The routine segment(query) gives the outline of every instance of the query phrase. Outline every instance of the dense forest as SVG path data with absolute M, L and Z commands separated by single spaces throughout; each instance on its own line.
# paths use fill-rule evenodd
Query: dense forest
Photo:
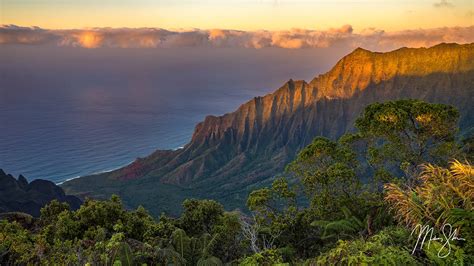
M 296 159 L 287 166 L 284 174 L 275 178 L 271 186 L 255 190 L 248 195 L 247 210 L 226 211 L 220 203 L 212 200 L 189 199 L 182 202 L 183 212 L 178 218 L 163 214 L 155 220 L 143 207 L 128 211 L 116 195 L 106 201 L 87 199 L 77 211 L 71 211 L 66 203 L 53 201 L 41 209 L 41 214 L 38 219 L 22 213 L 5 213 L 0 216 L 0 265 L 32 265 L 36 264 L 81 265 L 352 265 L 474 265 L 474 169 L 470 164 L 473 159 L 473 138 L 458 133 L 459 112 L 453 106 L 423 102 L 418 100 L 399 100 L 368 105 L 356 121 L 355 130 L 336 140 L 318 137 L 309 145 L 300 151 Z

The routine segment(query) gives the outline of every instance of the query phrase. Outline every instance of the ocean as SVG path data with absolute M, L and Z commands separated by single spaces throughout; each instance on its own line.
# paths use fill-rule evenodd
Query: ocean
M 22 174 L 30 180 L 40 178 L 60 183 L 68 179 L 119 168 L 158 149 L 176 149 L 185 145 L 191 138 L 195 125 L 207 115 L 220 115 L 235 110 L 240 105 L 256 96 L 272 92 L 290 78 L 311 78 L 316 74 L 326 71 L 344 51 L 269 49 L 115 49 L 111 48 L 97 49 L 16 46 L 0 46 L 0 168 L 16 176 Z
M 102 101 L 98 104 L 88 104 L 84 106 L 81 101 L 63 101 L 61 105 L 46 101 L 40 103 L 24 105 L 19 104 L 0 107 L 0 121 L 2 121 L 2 138 L 0 138 L 0 163 L 6 172 L 16 175 L 22 174 L 29 179 L 41 178 L 57 182 L 80 176 L 114 169 L 129 163 L 138 157 L 147 155 L 158 149 L 174 149 L 184 146 L 190 139 L 195 125 L 209 113 L 224 113 L 250 97 L 243 89 L 240 94 L 228 95 L 217 95 L 213 98 L 203 97 L 187 101 L 178 97 L 167 99 L 167 101 L 180 103 L 161 109 L 160 103 L 152 104 L 143 104 L 127 100 L 127 95 L 119 95 L 112 99 Z M 211 109 L 208 105 L 208 101 L 213 103 Z

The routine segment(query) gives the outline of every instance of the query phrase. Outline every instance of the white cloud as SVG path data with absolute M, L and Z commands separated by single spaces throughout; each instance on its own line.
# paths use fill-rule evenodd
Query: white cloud
M 59 30 L 49 30 L 36 27 L 21 27 L 13 25 L 0 26 L 0 45 L 12 44 L 48 45 L 71 47 L 96 48 L 104 47 L 115 48 L 155 48 L 178 47 L 234 47 L 259 49 L 269 47 L 274 47 L 290 49 L 311 48 L 322 48 L 342 45 L 352 47 L 362 47 L 375 50 L 388 50 L 404 46 L 411 47 L 427 47 L 443 42 L 469 43 L 474 41 L 474 26 L 466 27 L 451 27 L 428 29 L 406 30 L 394 32 L 389 32 L 374 28 L 369 28 L 355 33 L 351 25 L 345 25 L 339 28 L 324 30 L 292 29 L 285 31 L 245 31 L 218 29 L 206 30 L 194 29 L 186 31 L 173 31 L 157 28 L 102 28 Z

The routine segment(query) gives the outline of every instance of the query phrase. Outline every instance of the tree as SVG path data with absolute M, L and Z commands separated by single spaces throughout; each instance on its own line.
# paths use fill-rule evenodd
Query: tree
M 247 201 L 247 205 L 251 211 L 256 212 L 260 223 L 264 223 L 268 225 L 271 222 L 288 214 L 287 212 L 293 213 L 297 210 L 296 201 L 296 191 L 290 187 L 288 181 L 283 178 L 277 178 L 272 184 L 271 188 L 264 188 L 253 191 L 250 194 Z
M 241 228 L 239 220 L 239 214 L 235 212 L 226 212 L 223 216 L 218 224 L 214 226 L 212 233 L 213 237 L 212 241 L 209 246 L 209 253 L 216 257 L 220 258 L 224 262 L 230 262 L 236 260 L 241 257 L 244 252 L 244 246 Z
M 180 225 L 186 232 L 192 236 L 199 236 L 205 233 L 211 233 L 214 226 L 218 223 L 222 216 L 224 212 L 223 206 L 219 203 L 215 201 L 211 200 L 204 200 L 188 199 L 183 202 L 183 208 L 184 210 L 180 218 Z
M 64 211 L 68 211 L 69 210 L 69 206 L 68 204 L 64 202 L 62 203 L 56 200 L 52 200 L 52 201 L 40 210 L 40 220 L 43 225 L 51 224 L 57 220 L 59 214 Z
M 173 232 L 177 229 L 177 225 L 178 221 L 163 214 L 160 217 L 158 223 L 154 222 L 147 227 L 145 232 L 143 236 L 146 241 L 156 246 L 162 246 L 169 241 Z
M 406 248 L 406 242 L 409 237 L 409 232 L 403 228 L 397 227 L 388 227 L 375 235 L 367 239 L 361 238 L 349 241 L 345 240 L 339 240 L 336 246 L 328 251 L 322 254 L 315 259 L 308 261 L 306 265 L 423 265 L 412 256 Z
M 263 188 L 252 192 L 249 196 L 247 203 L 249 209 L 254 212 L 252 218 L 242 217 L 241 221 L 243 234 L 249 241 L 252 252 L 257 253 L 267 249 L 271 249 L 278 247 L 285 249 L 285 253 L 297 254 L 304 257 L 314 251 L 319 241 L 317 232 L 310 224 L 314 216 L 313 212 L 298 205 L 297 201 L 298 191 L 298 187 L 290 184 L 285 178 L 277 178 L 269 188 Z
M 142 241 L 144 240 L 145 234 L 148 228 L 154 224 L 154 220 L 153 219 L 143 206 L 139 206 L 135 211 L 127 212 L 126 215 L 125 226 L 125 230 L 127 237 Z
M 301 181 L 309 199 L 311 209 L 314 210 L 316 216 L 326 219 L 329 218 L 338 218 L 330 216 L 339 215 L 342 206 L 347 206 L 349 207 L 358 202 L 354 200 L 360 192 L 361 183 L 356 174 L 357 163 L 354 151 L 338 142 L 332 141 L 323 137 L 316 137 L 310 145 L 301 150 L 295 160 L 288 165 L 287 172 Z
M 126 218 L 126 212 L 119 197 L 116 195 L 112 195 L 111 199 L 107 201 L 98 201 L 87 199 L 84 203 L 74 214 L 72 219 L 78 223 L 81 232 L 85 232 L 88 228 L 93 227 L 99 226 L 103 228 L 108 232 L 114 232 L 114 227 L 118 221 L 124 222 Z
M 355 125 L 358 130 L 359 136 L 368 142 L 368 152 L 367 157 L 370 164 L 376 171 L 376 176 L 383 181 L 389 181 L 391 177 L 403 175 L 406 179 L 416 174 L 418 165 L 426 162 L 437 163 L 445 163 L 450 158 L 455 158 L 459 153 L 459 149 L 455 141 L 455 136 L 458 130 L 459 113 L 453 106 L 429 103 L 418 100 L 399 100 L 382 103 L 374 103 L 367 106 L 362 114 L 356 121 Z
M 282 255 L 276 250 L 272 249 L 268 249 L 263 251 L 252 255 L 243 259 L 242 261 L 239 265 L 245 266 L 264 265 L 280 265 L 283 261 Z
M 10 223 L 4 220 L 0 220 L 0 251 L 2 254 L 2 259 L 1 263 L 10 264 L 26 264 L 31 261 L 36 261 L 39 259 L 34 252 L 30 252 L 34 249 L 34 240 L 31 236 L 28 231 L 23 228 L 19 223 L 15 222 Z
M 243 235 L 248 241 L 250 245 L 250 248 L 253 253 L 258 253 L 260 252 L 260 248 L 258 244 L 259 232 L 260 225 L 258 224 L 254 216 L 252 221 L 246 217 L 242 216 L 240 219 L 241 228 Z

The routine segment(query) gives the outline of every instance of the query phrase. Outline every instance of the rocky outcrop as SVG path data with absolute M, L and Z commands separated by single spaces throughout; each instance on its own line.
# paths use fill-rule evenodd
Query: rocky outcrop
M 209 116 L 196 126 L 191 142 L 182 149 L 175 151 L 158 151 L 147 157 L 138 159 L 131 165 L 110 173 L 77 179 L 63 184 L 66 189 L 74 193 L 87 193 L 98 196 L 117 191 L 117 180 L 128 180 L 121 184 L 118 193 L 124 195 L 133 203 L 138 203 L 130 191 L 136 191 L 145 186 L 150 187 L 171 184 L 196 192 L 198 196 L 205 196 L 231 203 L 232 207 L 240 206 L 245 198 L 245 188 L 252 187 L 282 171 L 284 167 L 295 155 L 297 151 L 309 143 L 314 137 L 319 135 L 335 138 L 352 129 L 354 120 L 368 103 L 405 98 L 415 98 L 433 102 L 448 103 L 458 107 L 462 113 L 461 127 L 473 126 L 473 107 L 472 103 L 474 84 L 474 45 L 441 44 L 434 47 L 413 49 L 405 48 L 386 53 L 376 53 L 359 48 L 343 58 L 328 72 L 315 78 L 310 82 L 290 80 L 272 94 L 255 98 L 239 107 L 236 111 L 222 116 Z M 106 189 L 95 190 L 93 186 L 98 183 Z
M 36 216 L 40 216 L 40 209 L 51 201 L 55 199 L 61 202 L 65 202 L 69 204 L 70 208 L 74 210 L 79 208 L 82 203 L 80 199 L 74 196 L 68 195 L 65 194 L 62 188 L 50 181 L 38 179 L 34 180 L 30 183 L 21 174 L 17 180 L 11 175 L 6 173 L 0 168 L 0 213 L 9 212 L 21 212 Z

